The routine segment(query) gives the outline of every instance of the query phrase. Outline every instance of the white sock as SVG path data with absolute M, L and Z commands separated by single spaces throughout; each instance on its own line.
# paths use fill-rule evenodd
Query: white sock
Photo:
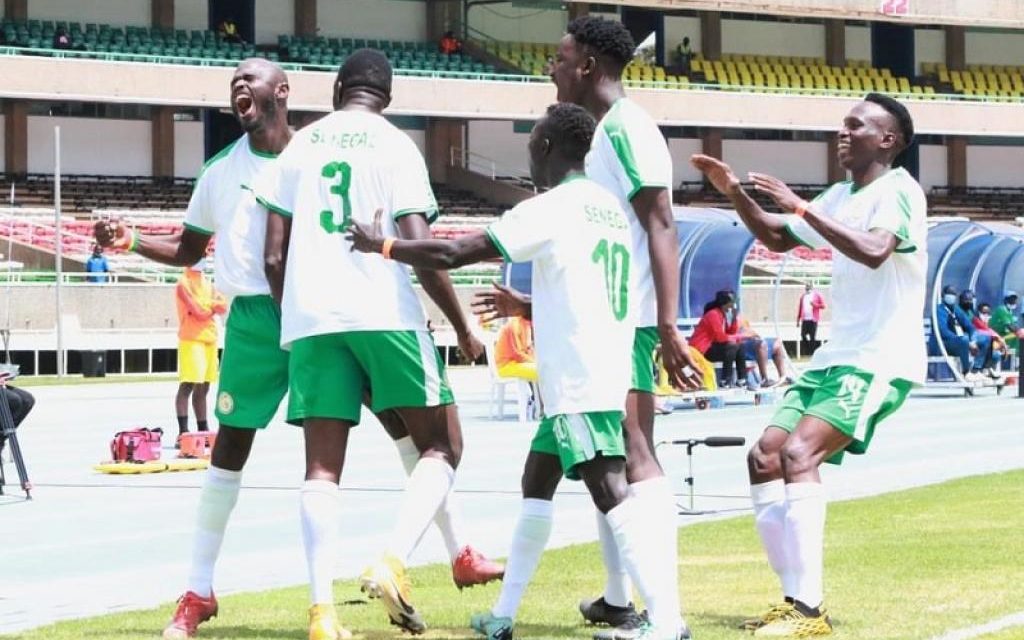
M 320 480 L 306 480 L 301 487 L 300 496 L 300 513 L 304 546 L 309 576 L 311 604 L 333 604 L 332 586 L 338 555 L 337 543 L 339 535 L 340 501 L 338 485 L 330 481 Z
M 210 466 L 207 471 L 199 499 L 196 527 L 193 540 L 191 566 L 186 589 L 202 597 L 210 597 L 215 564 L 219 554 L 228 520 L 237 501 L 240 489 L 242 472 L 228 470 Z
M 794 574 L 786 553 L 785 540 L 785 520 L 787 508 L 785 483 L 780 479 L 764 483 L 751 485 L 751 496 L 753 505 L 756 529 L 759 535 L 770 565 L 780 580 L 784 596 L 792 598 L 795 591 Z
M 457 555 L 464 545 L 460 536 L 461 528 L 461 514 L 453 492 L 450 492 L 435 515 L 434 521 L 442 536 L 451 561 L 454 562 Z M 420 458 L 420 453 L 409 435 L 394 441 L 400 455 L 402 463 L 407 475 L 411 474 Z
M 659 515 L 659 519 L 651 520 L 642 501 L 636 497 L 631 496 L 606 514 L 607 520 L 619 546 L 621 556 L 647 607 L 650 620 L 654 627 L 663 633 L 675 632 L 682 624 L 677 575 L 677 547 L 675 537 L 666 536 L 666 517 Z
M 787 557 L 791 563 L 794 574 L 794 591 L 791 596 L 810 607 L 819 607 L 823 601 L 823 558 L 824 534 L 826 515 L 826 499 L 823 485 L 819 483 L 804 482 L 785 484 L 787 506 L 785 520 L 785 544 Z
M 632 583 L 620 556 L 618 547 L 605 515 L 595 509 L 598 533 L 606 574 L 606 582 L 603 593 L 604 600 L 610 605 L 621 607 L 626 607 L 630 603 L 632 595 Z
M 510 548 L 498 601 L 492 609 L 492 614 L 497 617 L 506 617 L 514 619 L 525 590 L 536 569 L 551 533 L 552 525 L 553 502 L 546 500 L 524 498 Z
M 673 576 L 677 576 L 678 558 L 678 532 L 676 499 L 672 491 L 669 479 L 663 475 L 629 484 L 630 495 L 641 503 L 646 523 L 658 523 L 657 530 L 665 537 L 661 544 L 665 550 L 662 562 L 673 568 Z M 678 587 L 678 579 L 674 578 L 675 589 L 674 601 L 676 605 L 673 611 L 680 615 L 680 599 Z
M 417 545 L 450 492 L 454 479 L 454 469 L 445 461 L 435 458 L 420 458 L 408 478 L 398 519 L 393 530 L 391 543 L 388 548 L 389 553 L 405 563 Z

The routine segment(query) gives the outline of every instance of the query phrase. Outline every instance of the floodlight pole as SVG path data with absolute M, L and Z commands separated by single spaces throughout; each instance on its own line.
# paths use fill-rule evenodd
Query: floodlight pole
M 65 373 L 62 309 L 62 282 L 63 278 L 62 249 L 63 239 L 61 213 L 61 161 L 60 126 L 54 126 L 54 135 L 55 152 L 54 189 L 55 237 L 56 242 L 55 259 L 56 284 L 55 289 L 56 315 L 56 324 L 57 374 L 58 378 L 63 377 Z

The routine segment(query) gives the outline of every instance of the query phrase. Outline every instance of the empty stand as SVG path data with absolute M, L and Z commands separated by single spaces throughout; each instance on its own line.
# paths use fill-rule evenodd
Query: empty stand
M 964 71 L 949 70 L 944 63 L 931 63 L 923 62 L 921 66 L 922 75 L 935 83 L 941 92 L 957 94 L 966 96 L 1002 99 L 1019 99 L 1024 96 L 1024 66 L 1014 65 L 968 65 Z

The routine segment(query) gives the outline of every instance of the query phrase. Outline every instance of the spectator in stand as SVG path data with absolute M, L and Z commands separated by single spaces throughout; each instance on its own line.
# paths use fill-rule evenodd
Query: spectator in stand
M 943 295 L 936 312 L 939 334 L 948 354 L 959 358 L 964 379 L 969 382 L 978 382 L 984 379 L 983 369 L 989 359 L 991 348 L 991 340 L 989 336 L 978 333 L 968 316 L 958 304 L 958 296 L 954 287 L 947 285 L 943 288 Z
M 57 28 L 54 34 L 52 43 L 53 49 L 64 50 L 68 50 L 73 48 L 72 40 L 65 27 L 62 26 Z
M 805 286 L 805 293 L 801 295 L 798 305 L 797 325 L 800 329 L 801 343 L 800 354 L 812 355 L 819 345 L 816 339 L 816 335 L 822 310 L 827 308 L 821 294 L 814 290 L 812 283 L 808 282 Z
M 91 283 L 107 283 L 110 271 L 109 265 L 106 258 L 103 254 L 103 249 L 98 245 L 93 245 L 92 255 L 86 260 L 87 281 Z
M 733 291 L 722 290 L 716 293 L 715 299 L 705 305 L 704 314 L 694 330 L 689 344 L 699 350 L 708 361 L 723 363 L 721 388 L 727 388 L 736 384 L 737 374 L 741 385 L 745 382 L 746 368 L 746 360 L 744 350 L 740 347 L 743 339 L 739 334 L 735 314 L 736 300 Z
M 532 382 L 537 382 L 537 368 L 534 350 L 532 323 L 529 319 L 517 316 L 512 318 L 499 330 L 494 352 L 497 372 L 500 377 L 519 378 Z
M 770 387 L 782 383 L 793 381 L 786 373 L 786 355 L 781 341 L 774 338 L 763 339 L 751 326 L 749 321 L 737 311 L 737 322 L 739 335 L 742 339 L 742 345 L 746 358 L 756 360 L 762 387 Z M 770 354 L 777 373 L 777 379 L 769 380 L 767 373 L 767 362 Z
M 1014 291 L 1005 291 L 1003 303 L 994 312 L 990 321 L 990 327 L 1002 337 L 1009 348 L 1017 349 L 1021 338 L 1024 338 L 1024 328 L 1021 321 L 1021 314 L 1018 308 L 1018 294 Z
M 462 49 L 462 42 L 455 36 L 453 32 L 449 30 L 444 33 L 439 43 L 439 48 L 440 52 L 449 55 L 461 53 Z
M 977 313 L 972 316 L 972 322 L 976 330 L 983 335 L 988 335 L 991 339 L 992 343 L 993 361 L 993 374 L 998 374 L 1002 367 L 1004 357 L 1008 352 L 1007 344 L 999 333 L 990 327 L 990 323 L 992 315 L 990 303 L 980 303 L 977 307 Z
M 682 42 L 678 45 L 676 50 L 677 62 L 681 71 L 681 74 L 688 75 L 690 71 L 690 66 L 694 53 L 691 47 L 689 36 L 683 38 Z
M 199 431 L 208 431 L 207 399 L 210 383 L 217 381 L 218 367 L 216 315 L 224 314 L 227 309 L 226 299 L 214 289 L 212 284 L 204 275 L 205 260 L 201 260 L 195 264 L 186 268 L 176 287 L 176 303 L 179 320 L 179 339 L 178 354 L 179 386 L 175 401 L 175 407 L 180 436 L 188 431 L 188 407 L 190 395 Z
M 997 345 L 991 333 L 980 330 L 976 321 L 978 314 L 975 309 L 976 302 L 973 290 L 965 289 L 960 293 L 958 303 L 961 311 L 966 315 L 975 331 L 976 339 L 981 338 L 983 344 L 987 339 L 987 348 L 981 347 L 986 354 L 981 373 L 991 378 L 998 378 L 999 374 L 995 372 L 994 365 L 995 360 L 1001 360 L 1003 351 L 997 349 Z
M 238 27 L 233 16 L 230 16 L 221 22 L 218 28 L 218 31 L 223 41 L 231 43 L 244 43 L 244 39 L 240 35 Z

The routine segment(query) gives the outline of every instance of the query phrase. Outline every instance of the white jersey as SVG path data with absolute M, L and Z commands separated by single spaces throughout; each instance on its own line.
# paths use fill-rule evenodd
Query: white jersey
M 837 183 L 815 198 L 816 210 L 856 230 L 885 229 L 900 238 L 896 250 L 878 269 L 870 269 L 837 251 L 833 252 L 832 294 L 832 321 L 829 341 L 814 353 L 810 366 L 812 370 L 842 365 L 853 366 L 872 373 L 884 380 L 901 379 L 923 385 L 926 371 L 926 350 L 922 317 L 925 299 L 927 255 L 926 197 L 918 182 L 903 169 L 894 169 L 858 190 L 852 182 Z M 826 247 L 827 243 L 805 220 L 792 215 L 787 227 L 791 235 L 801 243 L 813 248 Z
M 270 295 L 270 288 L 264 272 L 264 251 L 266 228 L 266 211 L 255 199 L 252 188 L 258 174 L 271 164 L 276 155 L 252 150 L 247 133 L 207 161 L 197 179 L 184 219 L 185 227 L 206 235 L 216 235 L 215 274 L 217 289 L 229 298 L 251 295 Z
M 487 229 L 487 233 L 508 262 L 532 262 L 532 310 L 539 386 L 546 416 L 605 411 L 623 411 L 631 379 L 631 355 L 634 330 L 628 276 L 633 267 L 627 218 L 613 195 L 583 176 L 570 180 L 545 193 L 520 203 Z
M 424 214 L 430 222 L 437 216 L 437 206 L 422 155 L 412 140 L 380 115 L 359 111 L 337 111 L 300 130 L 256 189 L 259 200 L 271 210 L 292 218 L 290 241 L 282 306 L 282 345 L 286 346 L 298 338 L 331 333 L 374 330 L 426 330 L 426 317 L 405 266 L 377 255 L 354 252 L 345 237 L 349 219 L 372 225 L 376 210 L 383 210 L 382 226 L 384 236 L 397 236 L 397 220 L 407 214 Z
M 656 295 L 650 262 L 647 233 L 638 219 L 630 199 L 643 187 L 672 189 L 672 160 L 665 140 L 653 119 L 639 106 L 627 98 L 619 98 L 598 124 L 586 160 L 586 175 L 616 195 L 623 210 L 628 213 L 632 240 L 633 271 L 631 277 L 631 295 L 635 302 L 637 327 L 657 326 L 657 312 Z

